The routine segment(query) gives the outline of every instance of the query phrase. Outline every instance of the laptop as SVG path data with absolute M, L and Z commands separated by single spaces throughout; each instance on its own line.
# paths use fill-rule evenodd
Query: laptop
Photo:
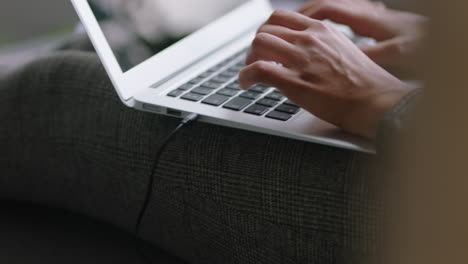
M 276 88 L 257 85 L 246 91 L 241 91 L 237 80 L 238 74 L 245 65 L 246 54 L 259 26 L 266 21 L 274 10 L 268 0 L 233 0 L 235 5 L 192 29 L 179 39 L 173 39 L 164 46 L 153 49 L 149 52 L 119 52 L 110 41 L 112 34 L 103 30 L 102 10 L 98 10 L 91 0 L 71 0 L 122 102 L 129 107 L 148 112 L 182 118 L 192 113 L 200 115 L 199 121 L 224 126 L 252 131 L 367 153 L 375 153 L 373 141 L 346 133 L 339 128 L 320 119 L 300 108 L 286 98 Z M 139 36 L 138 29 L 130 25 L 124 28 Z M 119 23 L 129 23 L 123 17 Z

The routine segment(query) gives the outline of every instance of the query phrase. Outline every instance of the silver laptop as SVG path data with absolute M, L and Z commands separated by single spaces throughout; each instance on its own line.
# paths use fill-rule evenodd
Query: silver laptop
M 239 71 L 243 68 L 246 54 L 258 28 L 271 14 L 273 10 L 268 0 L 235 0 L 235 6 L 204 23 L 200 23 L 199 27 L 184 34 L 185 37 L 173 39 L 152 47 L 151 52 L 120 52 L 109 40 L 113 31 L 104 31 L 101 12 L 88 0 L 72 0 L 76 10 L 122 102 L 129 107 L 148 112 L 176 117 L 184 117 L 191 113 L 200 114 L 200 121 L 225 126 L 327 145 L 347 149 L 371 153 L 375 151 L 373 143 L 366 139 L 348 134 L 333 125 L 323 121 L 296 106 L 273 87 L 258 85 L 253 87 L 248 91 L 241 91 L 237 79 Z M 125 30 L 134 30 L 133 25 L 126 25 Z M 131 23 L 123 18 L 119 23 Z

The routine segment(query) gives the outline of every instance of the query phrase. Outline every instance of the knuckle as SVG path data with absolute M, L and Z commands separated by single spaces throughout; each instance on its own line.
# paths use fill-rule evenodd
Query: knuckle
M 269 71 L 269 66 L 267 62 L 263 61 L 256 61 L 252 66 L 252 68 L 257 76 L 261 77 L 267 75 L 268 75 Z
M 296 44 L 301 41 L 302 37 L 302 32 L 290 32 L 288 37 L 289 37 L 291 43 Z
M 317 45 L 318 41 L 318 40 L 314 35 L 309 32 L 307 34 L 305 33 L 301 34 L 301 38 L 300 36 L 301 42 L 302 42 L 309 46 L 313 46 Z
M 315 19 L 312 23 L 314 24 L 312 25 L 314 30 L 316 31 L 323 32 L 329 30 L 329 28 L 327 24 L 322 21 L 316 20 Z
M 272 19 L 279 18 L 281 18 L 287 15 L 288 11 L 282 9 L 278 9 L 274 11 L 271 16 Z
M 281 9 L 276 9 L 271 15 L 267 22 L 267 24 L 271 24 L 275 22 L 275 21 L 279 21 L 283 20 L 288 17 L 290 16 L 290 11 Z
M 267 33 L 261 32 L 259 33 L 258 33 L 253 41 L 252 46 L 255 48 L 259 48 L 263 46 L 268 40 L 269 38 L 269 34 Z

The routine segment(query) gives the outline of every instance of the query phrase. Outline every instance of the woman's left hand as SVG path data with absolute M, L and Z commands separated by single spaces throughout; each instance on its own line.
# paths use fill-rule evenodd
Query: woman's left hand
M 375 63 L 344 35 L 328 25 L 295 12 L 277 10 L 270 18 L 258 31 L 247 60 L 247 66 L 241 72 L 239 78 L 242 87 L 246 89 L 256 84 L 262 84 L 278 88 L 285 96 L 309 112 L 322 119 L 338 126 L 351 133 L 370 138 L 376 137 L 378 124 L 384 115 L 388 111 L 408 93 L 413 89 L 389 73 Z

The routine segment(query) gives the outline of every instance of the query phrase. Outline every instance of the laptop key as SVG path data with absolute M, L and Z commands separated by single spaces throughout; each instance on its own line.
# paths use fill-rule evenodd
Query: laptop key
M 230 71 L 235 72 L 239 72 L 247 65 L 243 64 L 237 64 L 228 69 Z
M 282 93 L 277 89 L 275 88 L 273 91 L 273 93 Z
M 245 53 L 246 53 L 248 49 L 246 48 L 238 52 L 233 56 L 238 57 L 241 55 L 245 55 Z
M 247 108 L 244 112 L 251 114 L 260 116 L 266 113 L 270 108 L 268 107 L 256 104 L 253 105 Z
M 210 72 L 205 72 L 201 74 L 197 77 L 200 78 L 201 78 L 205 79 L 211 76 L 212 73 Z
M 203 100 L 202 103 L 211 105 L 215 106 L 219 106 L 226 102 L 230 97 L 222 95 L 217 94 L 213 94 L 215 95 L 212 95 Z
M 272 111 L 265 116 L 268 118 L 283 121 L 285 121 L 289 120 L 292 116 L 293 115 L 277 111 L 273 110 L 275 111 Z
M 269 99 L 265 99 L 265 98 L 260 100 L 256 103 L 258 104 L 270 107 L 272 107 L 276 106 L 279 102 L 275 100 Z
M 202 87 L 198 87 L 190 91 L 193 93 L 204 95 L 206 95 L 210 94 L 213 90 L 213 89 Z
M 254 92 L 247 91 L 243 93 L 239 96 L 246 98 L 254 100 L 257 99 L 261 96 L 261 94 Z
M 202 78 L 196 77 L 198 78 L 195 78 L 188 82 L 191 84 L 198 84 L 204 80 L 206 78 Z
M 215 89 L 220 88 L 223 84 L 213 82 L 209 81 L 201 85 L 201 87 L 209 88 L 211 89 Z
M 232 78 L 230 77 L 226 77 L 219 75 L 221 76 L 217 76 L 211 79 L 210 81 L 220 83 L 225 83 L 229 82 Z
M 227 96 L 232 97 L 238 94 L 238 91 L 236 90 L 225 88 L 220 90 L 216 93 Z
M 184 95 L 181 98 L 181 99 L 197 102 L 201 100 L 204 96 L 199 94 L 192 93 L 188 93 Z
M 221 68 L 225 66 L 231 62 L 231 60 L 227 59 L 225 60 L 224 60 L 215 66 L 218 66 L 216 67 Z
M 236 62 L 235 66 L 241 68 L 246 67 L 246 65 L 245 61 L 242 61 L 237 63 Z
M 230 109 L 236 111 L 240 111 L 246 107 L 254 101 L 249 99 L 240 97 L 237 97 L 231 100 L 222 107 L 225 108 Z
M 183 90 L 178 89 L 171 91 L 168 95 L 168 96 L 173 97 L 177 97 L 183 94 L 184 92 Z
M 289 100 L 288 100 L 284 102 L 284 104 L 292 106 L 294 106 L 298 107 L 295 103 Z
M 232 83 L 227 86 L 227 88 L 237 90 L 241 90 L 240 85 L 238 82 L 239 81 L 236 81 Z
M 178 89 L 181 90 L 186 91 L 194 87 L 193 86 L 193 85 L 188 83 L 186 84 L 185 84 L 179 87 Z
M 228 68 L 227 71 L 234 74 L 238 74 L 239 73 L 241 69 L 240 69 L 237 67 L 233 67 L 235 66 Z
M 238 74 L 235 72 L 231 72 L 227 71 L 220 74 L 220 76 L 227 78 L 229 78 L 229 80 L 235 77 Z
M 281 94 L 276 92 L 271 92 L 273 93 L 268 94 L 265 98 L 274 100 L 279 101 L 283 100 L 284 98 L 285 97 Z
M 208 70 L 208 72 L 214 73 L 215 72 L 220 70 L 223 66 L 217 65 L 213 67 Z
M 249 91 L 260 93 L 262 93 L 266 92 L 269 88 L 269 87 L 261 85 L 257 85 L 253 87 L 248 90 Z
M 290 114 L 295 114 L 299 112 L 299 108 L 296 106 L 292 106 L 284 104 L 283 104 L 279 106 L 274 110 Z

